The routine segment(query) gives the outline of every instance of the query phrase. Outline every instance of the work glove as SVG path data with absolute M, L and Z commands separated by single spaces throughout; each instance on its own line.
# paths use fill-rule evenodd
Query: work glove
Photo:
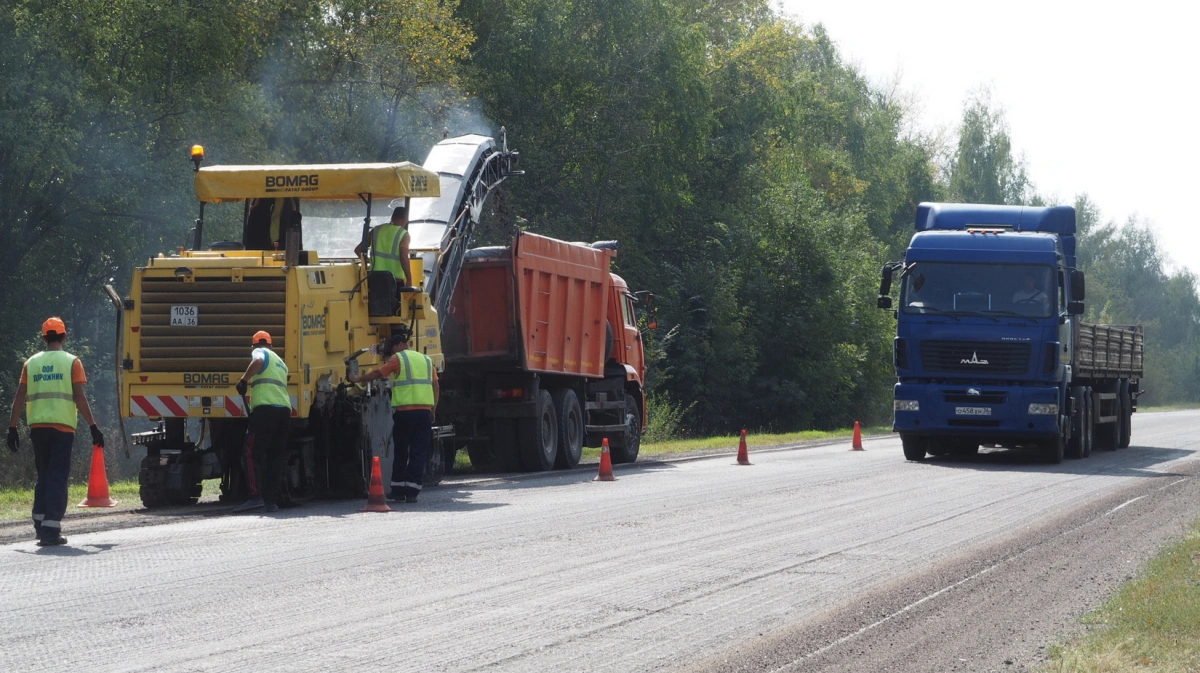
M 9 427 L 7 435 L 7 445 L 11 452 L 18 452 L 19 438 L 17 427 Z
M 93 444 L 102 448 L 105 446 L 104 437 L 97 425 L 93 424 L 90 427 L 91 436 Z
M 248 389 L 248 383 L 244 380 L 239 380 L 235 387 L 240 396 L 246 396 Z

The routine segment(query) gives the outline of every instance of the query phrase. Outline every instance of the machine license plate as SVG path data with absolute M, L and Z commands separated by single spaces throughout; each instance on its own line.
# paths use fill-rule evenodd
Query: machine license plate
M 198 306 L 171 306 L 171 318 L 170 322 L 171 326 L 198 326 Z
M 955 410 L 956 415 L 985 416 L 990 416 L 992 410 L 988 407 L 956 407 Z

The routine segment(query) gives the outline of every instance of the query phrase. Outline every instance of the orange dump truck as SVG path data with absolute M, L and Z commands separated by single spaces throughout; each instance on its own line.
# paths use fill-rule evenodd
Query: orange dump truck
M 521 232 L 511 245 L 469 250 L 447 315 L 443 319 L 442 341 L 447 370 L 441 375 L 442 395 L 437 412 L 439 425 L 454 427 L 454 444 L 466 449 L 474 466 L 484 470 L 533 471 L 573 467 L 579 462 L 583 446 L 598 446 L 608 438 L 614 463 L 636 461 L 645 414 L 643 343 L 634 311 L 636 299 L 622 279 L 609 271 L 617 243 L 571 243 Z

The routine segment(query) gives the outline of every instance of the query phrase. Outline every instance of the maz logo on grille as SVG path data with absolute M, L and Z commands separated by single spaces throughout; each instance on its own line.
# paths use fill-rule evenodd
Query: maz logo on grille
M 960 364 L 981 365 L 987 365 L 989 364 L 988 360 L 984 359 L 982 360 L 978 359 L 977 352 L 973 352 L 971 359 L 965 359 L 965 358 L 960 361 Z

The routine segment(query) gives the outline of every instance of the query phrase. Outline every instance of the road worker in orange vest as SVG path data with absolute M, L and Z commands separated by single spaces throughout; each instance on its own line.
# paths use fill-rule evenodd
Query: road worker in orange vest
M 265 331 L 257 331 L 252 338 L 252 360 L 235 388 L 244 398 L 249 390 L 249 426 L 244 446 L 246 469 L 250 494 L 247 501 L 233 509 L 234 514 L 262 509 L 268 512 L 276 512 L 291 413 L 291 399 L 287 388 L 289 372 L 282 358 L 273 351 L 271 335 Z
M 21 410 L 24 406 L 34 454 L 37 477 L 32 512 L 33 523 L 39 546 L 63 545 L 68 541 L 61 534 L 61 523 L 66 510 L 73 441 L 79 413 L 89 425 L 93 444 L 104 447 L 104 437 L 96 424 L 84 391 L 86 377 L 81 360 L 64 349 L 66 330 L 61 318 L 51 317 L 42 324 L 42 335 L 47 349 L 26 360 L 10 415 L 7 443 L 10 450 L 16 452 L 19 447 L 18 423 Z

